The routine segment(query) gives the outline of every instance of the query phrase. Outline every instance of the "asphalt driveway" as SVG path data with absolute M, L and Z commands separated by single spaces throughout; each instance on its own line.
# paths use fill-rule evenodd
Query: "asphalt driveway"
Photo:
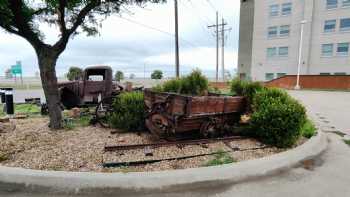
M 305 105 L 308 111 L 309 115 L 315 119 L 321 119 L 324 125 L 328 125 L 330 128 L 334 126 L 334 129 L 350 135 L 350 92 L 321 91 L 306 91 L 289 91 L 290 95 L 299 100 Z

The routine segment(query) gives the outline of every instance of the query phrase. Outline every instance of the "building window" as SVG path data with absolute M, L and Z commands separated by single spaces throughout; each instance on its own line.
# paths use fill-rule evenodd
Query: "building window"
M 333 74 L 336 75 L 341 75 L 342 76 L 347 74 L 344 72 L 337 72 Z
M 292 3 L 286 3 L 282 4 L 282 14 L 281 12 L 282 16 L 286 16 L 291 14 L 292 10 Z
M 325 76 L 332 75 L 329 73 L 320 73 L 320 75 Z
M 329 9 L 334 9 L 338 7 L 338 0 L 326 0 L 327 2 L 326 8 Z
M 279 5 L 277 4 L 273 5 L 271 5 L 269 9 L 270 9 L 269 14 L 270 12 L 270 16 L 275 17 L 273 16 L 278 16 L 279 14 Z
M 277 78 L 280 78 L 286 75 L 286 73 L 277 73 Z
M 336 27 L 336 20 L 326 20 L 324 24 L 324 32 L 334 32 Z
M 349 43 L 338 43 L 337 48 L 337 55 L 342 56 L 347 56 L 349 51 Z
M 267 48 L 267 57 L 271 57 L 269 58 L 274 57 L 277 55 L 277 48 L 275 47 L 271 48 Z
M 289 52 L 289 48 L 287 47 L 279 47 L 279 54 L 278 52 L 279 56 L 283 57 L 288 56 Z
M 275 79 L 274 78 L 274 73 L 266 73 L 265 76 L 265 80 L 268 81 Z
M 246 73 L 240 73 L 240 80 L 246 80 Z
M 289 36 L 290 32 L 290 26 L 288 25 L 282 25 L 284 26 L 280 26 L 280 32 L 279 33 L 280 37 L 285 37 Z
M 322 44 L 322 56 L 326 57 L 333 56 L 333 44 Z
M 274 27 L 269 27 L 268 30 L 268 37 L 271 38 L 277 37 L 278 29 L 277 31 L 277 26 L 272 26 Z
M 345 19 L 341 19 L 340 22 L 340 31 L 349 31 L 350 29 L 350 18 L 343 18 Z
M 350 5 L 350 0 L 342 0 L 342 7 L 349 7 Z

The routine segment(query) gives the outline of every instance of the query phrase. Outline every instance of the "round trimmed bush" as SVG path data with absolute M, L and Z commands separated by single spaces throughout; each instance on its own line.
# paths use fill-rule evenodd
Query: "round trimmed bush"
M 251 119 L 251 125 L 255 136 L 265 143 L 284 148 L 285 147 L 289 147 L 294 145 L 302 134 L 302 128 L 306 121 L 306 111 L 304 107 L 294 99 L 289 96 L 286 92 L 278 89 L 266 89 L 261 91 L 256 94 L 253 100 L 253 113 Z
M 113 128 L 121 129 L 127 131 L 139 131 L 144 129 L 145 108 L 144 105 L 144 96 L 142 92 L 126 92 L 128 93 L 123 93 L 114 99 L 112 107 L 113 107 L 113 112 L 109 120 Z

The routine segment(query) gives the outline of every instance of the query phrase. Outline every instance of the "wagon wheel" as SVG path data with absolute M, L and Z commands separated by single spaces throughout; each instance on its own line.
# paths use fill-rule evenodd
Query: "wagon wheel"
M 150 131 L 155 137 L 160 138 L 165 138 L 171 140 L 171 137 L 174 133 L 174 125 L 171 120 L 168 119 L 168 118 L 161 114 L 157 113 L 153 114 L 151 114 L 146 120 L 146 124 Z
M 113 99 L 116 97 L 106 97 L 100 101 L 96 107 L 95 112 L 96 117 L 96 121 L 103 127 L 107 128 L 110 127 L 109 120 L 109 118 L 112 112 L 112 107 Z
M 216 137 L 216 136 L 220 135 L 218 130 L 217 123 L 218 125 L 217 121 L 213 120 L 209 120 L 207 121 L 206 121 L 202 124 L 200 129 L 200 133 L 203 137 L 208 138 Z

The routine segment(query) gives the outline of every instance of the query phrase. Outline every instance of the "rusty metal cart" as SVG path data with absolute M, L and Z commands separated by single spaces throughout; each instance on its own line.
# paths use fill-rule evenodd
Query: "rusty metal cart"
M 167 138 L 175 136 L 182 133 L 197 131 L 204 137 L 213 137 L 220 136 L 225 127 L 232 125 L 239 122 L 240 117 L 244 112 L 246 108 L 244 97 L 228 96 L 214 94 L 206 96 L 190 96 L 171 93 L 155 92 L 149 89 L 144 89 L 144 99 L 147 112 L 146 125 L 152 134 L 160 138 Z

